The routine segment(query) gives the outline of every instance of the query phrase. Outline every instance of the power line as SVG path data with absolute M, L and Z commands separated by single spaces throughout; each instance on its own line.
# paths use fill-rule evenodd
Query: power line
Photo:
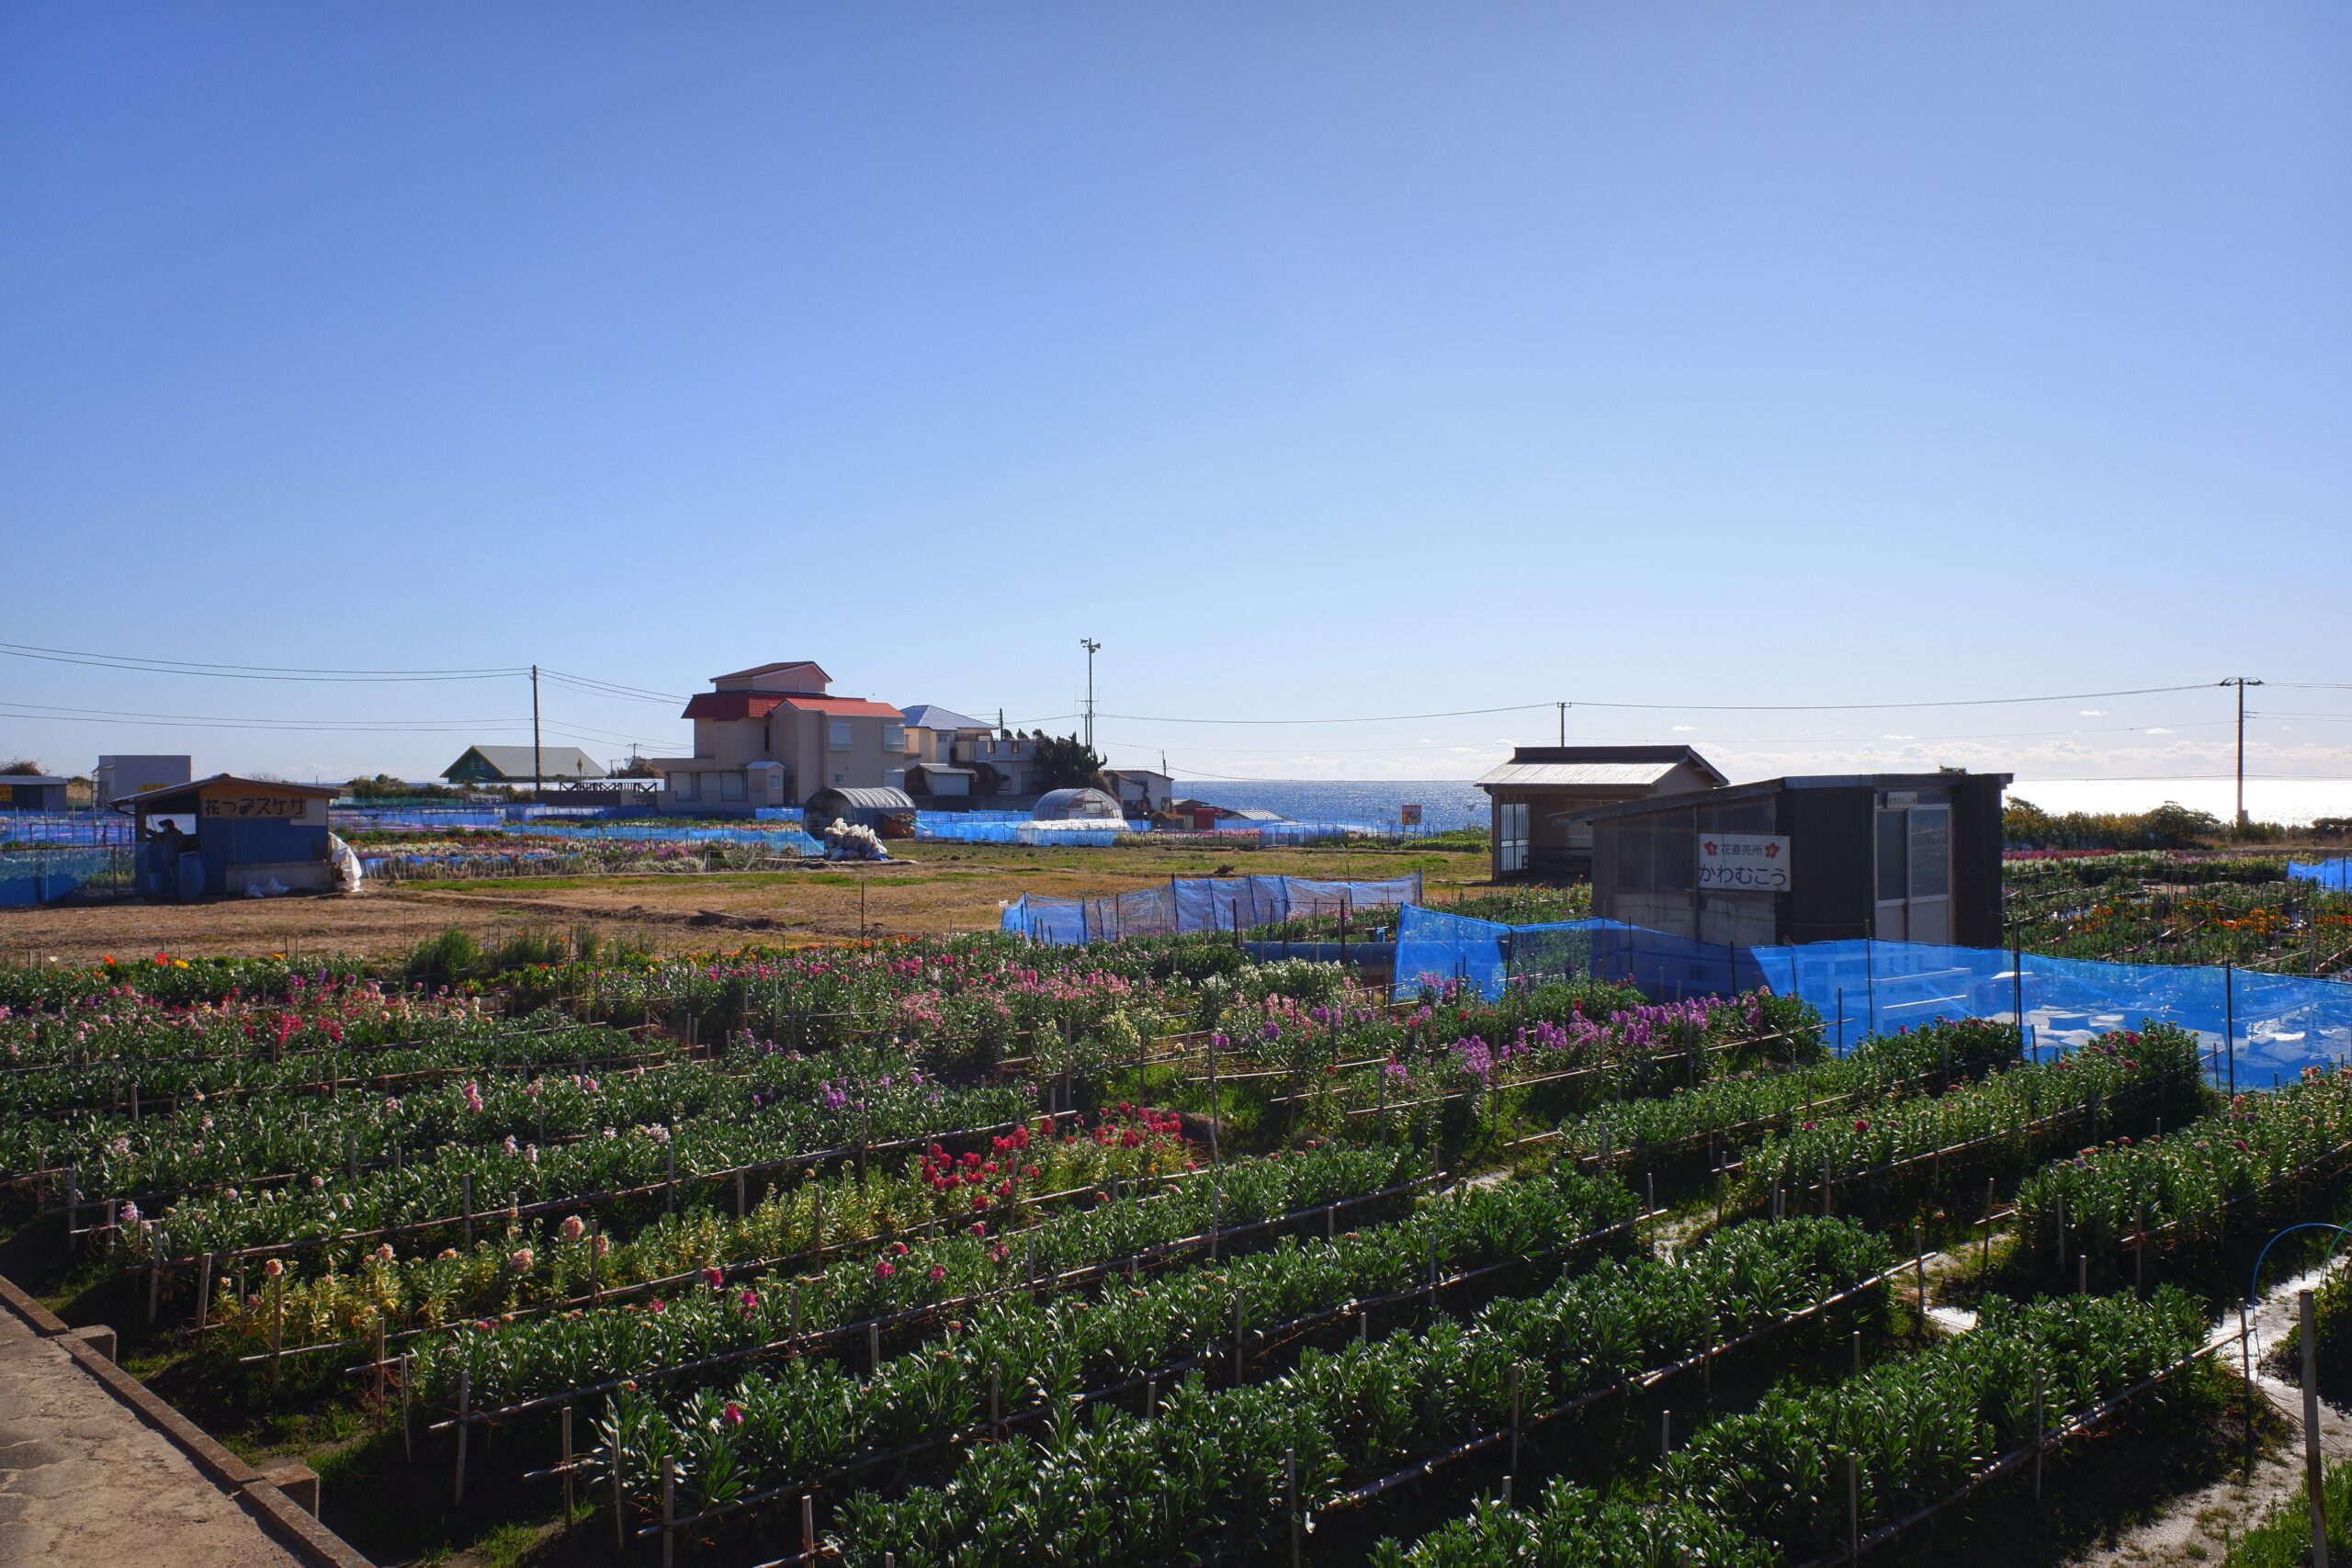
M 1634 703 L 1576 699 L 1576 706 L 1631 711 L 1687 712 L 1776 712 L 1908 711 L 1940 708 L 2028 705 L 2208 690 L 2207 682 L 2190 684 L 2029 696 L 1871 703 L 1811 704 Z M 1170 724 L 1299 726 L 1401 722 L 1553 709 L 1555 703 L 1544 702 L 1464 710 L 1377 716 L 1302 718 L 1221 718 L 1103 713 L 1098 716 L 1134 722 Z
M 580 687 L 598 694 L 609 695 L 631 700 L 666 704 L 679 704 L 687 700 L 684 695 L 635 687 L 579 675 L 541 666 L 541 674 L 548 679 Z
M 195 675 L 231 679 L 324 682 L 487 680 L 519 676 L 528 672 L 521 667 L 433 670 L 339 670 L 323 668 L 253 666 L 164 660 L 139 656 L 108 654 L 0 642 L 0 654 L 25 659 L 135 671 L 141 672 Z

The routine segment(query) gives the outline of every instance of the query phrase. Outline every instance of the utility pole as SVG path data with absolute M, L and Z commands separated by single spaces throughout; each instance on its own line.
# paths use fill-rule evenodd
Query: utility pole
M 1087 653 L 1087 690 L 1084 733 L 1085 745 L 1091 752 L 1094 746 L 1094 657 L 1102 645 L 1092 637 L 1081 637 L 1081 645 Z
M 2249 685 L 2263 685 L 2264 682 L 2241 676 L 2222 679 L 2217 685 L 2236 687 L 2236 826 L 2242 829 L 2249 824 L 2244 792 L 2245 779 L 2245 690 Z
M 1559 746 L 1566 747 L 1566 715 L 1570 704 L 1565 701 L 1555 703 L 1558 711 L 1559 729 Z
M 534 802 L 537 802 L 543 790 L 541 763 L 539 680 L 539 667 L 535 663 L 531 668 L 533 717 Z

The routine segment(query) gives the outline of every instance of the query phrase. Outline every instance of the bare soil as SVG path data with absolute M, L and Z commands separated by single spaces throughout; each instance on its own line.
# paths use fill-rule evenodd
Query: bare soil
M 1380 849 L 1195 850 L 1176 848 L 1080 849 L 923 843 L 894 847 L 890 863 L 745 873 L 661 874 L 372 886 L 355 896 L 300 896 L 178 905 L 124 900 L 0 910 L 0 960 L 77 963 L 126 953 L 246 954 L 294 952 L 388 958 L 451 926 L 489 938 L 521 928 L 593 926 L 605 935 L 628 934 L 658 952 L 696 952 L 893 934 L 994 929 L 1004 906 L 1020 897 L 1092 897 L 1141 889 L 1179 875 L 1286 874 L 1329 880 L 1384 879 L 1419 872 L 1433 900 L 1487 881 L 1485 853 Z

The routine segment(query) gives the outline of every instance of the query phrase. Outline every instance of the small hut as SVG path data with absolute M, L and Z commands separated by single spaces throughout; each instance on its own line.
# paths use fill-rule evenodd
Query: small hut
M 327 810 L 335 788 L 246 778 L 222 773 L 180 785 L 133 795 L 111 803 L 136 818 L 138 843 L 136 885 L 142 896 L 189 900 L 210 894 L 238 896 L 268 891 L 328 891 L 341 885 L 332 855 Z

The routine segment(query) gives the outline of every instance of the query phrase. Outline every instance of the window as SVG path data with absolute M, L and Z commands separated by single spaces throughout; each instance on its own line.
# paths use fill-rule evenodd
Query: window
M 726 801 L 740 802 L 745 798 L 745 788 L 744 776 L 741 773 L 730 771 L 718 774 L 721 798 Z
M 670 787 L 676 797 L 682 800 L 693 800 L 697 798 L 696 784 L 698 776 L 691 772 L 673 773 L 669 775 Z
M 885 721 L 882 728 L 882 742 L 885 752 L 900 753 L 906 750 L 906 735 L 904 723 L 899 721 Z
M 1945 807 L 1913 808 L 1908 814 L 1907 852 L 1908 856 L 1908 893 L 1914 899 L 1947 897 L 1950 892 L 1951 872 L 1950 808 Z
M 836 717 L 828 720 L 828 750 L 835 751 L 845 751 L 851 750 L 853 742 L 853 725 L 851 719 Z
M 903 790 L 906 780 L 906 769 L 885 769 L 883 782 L 886 787 Z
M 1497 868 L 1499 874 L 1515 874 L 1524 869 L 1527 858 L 1529 829 L 1529 806 L 1524 803 L 1503 803 L 1498 805 L 1498 849 Z

